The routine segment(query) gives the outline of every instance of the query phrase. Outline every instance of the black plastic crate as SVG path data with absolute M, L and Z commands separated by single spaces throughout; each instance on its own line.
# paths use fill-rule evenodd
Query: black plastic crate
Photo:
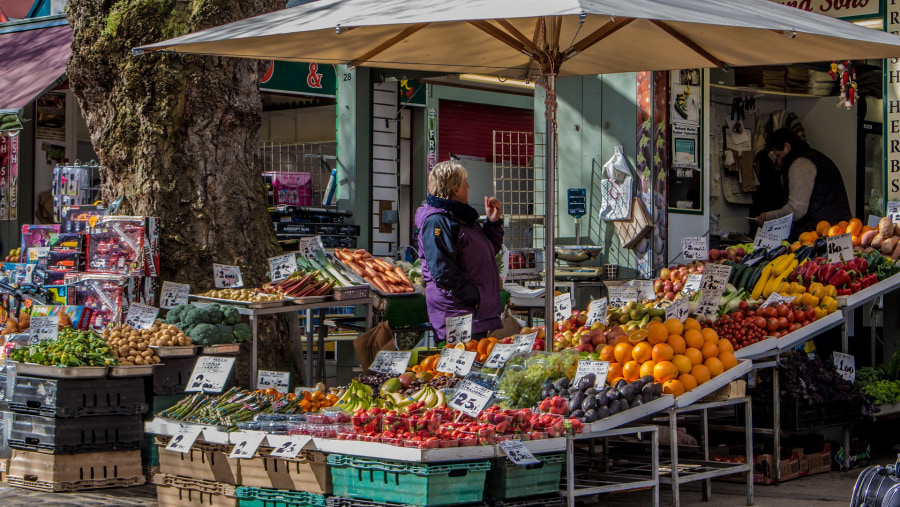
M 566 503 L 564 498 L 558 494 L 547 495 L 513 499 L 486 499 L 486 504 L 490 507 L 564 507 Z
M 162 363 L 154 368 L 153 381 L 153 393 L 157 395 L 170 395 L 183 394 L 197 359 L 197 355 L 183 358 L 164 358 Z
M 383 503 L 378 503 L 364 500 L 335 496 L 326 497 L 326 507 L 370 507 L 374 506 L 393 507 L 419 507 L 411 504 Z M 483 502 L 477 503 L 459 504 L 467 507 L 489 507 L 488 503 Z
M 126 450 L 141 449 L 145 444 L 142 420 L 140 416 L 120 416 L 73 418 L 56 418 L 14 413 L 12 427 L 8 439 L 10 447 L 20 449 L 55 454 L 73 454 L 94 451 Z
M 63 418 L 90 416 L 121 415 L 138 415 L 148 411 L 142 378 L 92 379 L 53 379 L 19 376 L 15 382 L 15 388 L 9 404 L 11 411 L 18 413 Z
M 781 399 L 780 410 L 781 429 L 791 431 L 805 430 L 852 423 L 856 422 L 859 418 L 860 408 L 858 403 L 850 403 L 839 401 L 827 401 L 815 404 L 803 399 L 788 397 Z M 763 404 L 753 404 L 753 426 L 761 428 L 771 428 L 773 420 L 772 406 Z M 743 410 L 737 410 L 739 424 L 743 419 Z

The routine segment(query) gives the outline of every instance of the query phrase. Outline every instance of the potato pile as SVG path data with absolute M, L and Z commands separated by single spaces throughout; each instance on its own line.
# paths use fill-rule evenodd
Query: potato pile
M 210 290 L 200 295 L 206 297 L 235 301 L 250 302 L 278 301 L 283 300 L 284 296 L 277 294 L 273 294 L 259 293 L 249 289 L 242 289 L 228 289 Z
M 104 329 L 102 336 L 110 346 L 111 351 L 118 359 L 120 365 L 150 365 L 159 363 L 160 359 L 155 350 L 150 346 L 188 346 L 193 345 L 192 339 L 180 331 L 176 326 L 167 324 L 159 320 L 149 329 L 140 330 L 124 324 Z

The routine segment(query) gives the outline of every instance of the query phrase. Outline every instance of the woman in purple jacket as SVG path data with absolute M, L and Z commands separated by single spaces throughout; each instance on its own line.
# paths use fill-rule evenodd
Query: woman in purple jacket
M 435 165 L 428 176 L 428 193 L 426 204 L 417 210 L 415 220 L 418 236 L 419 257 L 423 259 L 421 268 L 426 285 L 426 304 L 430 322 L 435 332 L 437 341 L 446 340 L 446 318 L 471 313 L 473 317 L 472 330 L 473 338 L 482 338 L 490 331 L 502 328 L 500 295 L 501 287 L 495 256 L 501 250 L 503 237 L 501 202 L 494 197 L 485 197 L 486 222 L 478 224 L 479 213 L 468 204 L 467 170 L 458 161 L 445 161 Z

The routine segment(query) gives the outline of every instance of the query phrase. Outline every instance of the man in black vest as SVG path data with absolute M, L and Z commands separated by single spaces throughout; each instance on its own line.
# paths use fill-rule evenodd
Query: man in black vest
M 852 218 L 847 193 L 839 170 L 832 160 L 822 153 L 812 148 L 789 129 L 784 128 L 774 131 L 769 140 L 769 148 L 774 152 L 776 159 L 776 168 L 783 171 L 787 168 L 787 181 L 788 203 L 779 209 L 761 213 L 756 219 L 756 224 L 761 225 L 766 221 L 776 219 L 793 213 L 793 224 L 789 238 L 792 242 L 803 232 L 815 230 L 818 222 L 824 220 L 833 225 Z

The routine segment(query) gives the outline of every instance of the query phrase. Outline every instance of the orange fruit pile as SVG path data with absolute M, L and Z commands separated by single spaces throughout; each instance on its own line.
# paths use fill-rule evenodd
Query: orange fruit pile
M 823 237 L 832 237 L 847 233 L 851 233 L 851 240 L 854 246 L 860 245 L 860 238 L 863 233 L 875 229 L 867 225 L 863 225 L 860 219 L 856 218 L 852 218 L 848 221 L 842 221 L 836 224 L 832 224 L 827 221 L 820 221 L 817 225 L 815 230 L 802 233 L 795 244 L 798 249 L 800 246 L 814 243 L 816 239 Z

